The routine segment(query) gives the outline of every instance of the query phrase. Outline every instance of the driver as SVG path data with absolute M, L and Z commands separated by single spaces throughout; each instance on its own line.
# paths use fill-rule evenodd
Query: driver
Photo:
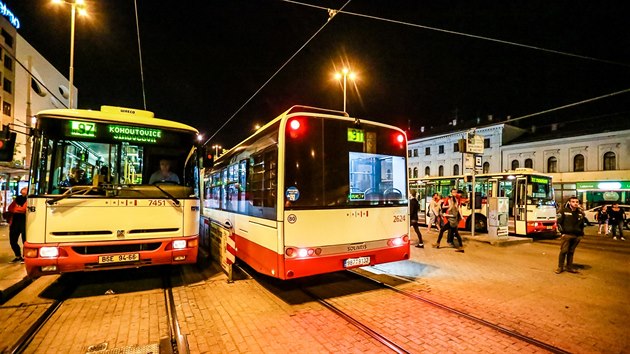
M 159 164 L 160 162 L 160 169 L 152 174 L 149 180 L 149 184 L 153 184 L 157 182 L 173 182 L 179 184 L 180 180 L 176 174 L 170 171 L 170 161 L 166 159 L 160 159 Z

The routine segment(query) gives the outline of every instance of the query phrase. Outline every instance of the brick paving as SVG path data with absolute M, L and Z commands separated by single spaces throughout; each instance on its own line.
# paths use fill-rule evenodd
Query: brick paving
M 466 253 L 456 253 L 452 249 L 412 248 L 412 260 L 365 268 L 371 272 L 398 275 L 414 281 L 400 287 L 441 303 L 575 353 L 630 353 L 630 345 L 625 334 L 630 312 L 627 302 L 630 286 L 628 257 L 630 246 L 609 240 L 592 238 L 578 247 L 575 260 L 581 268 L 581 274 L 553 274 L 559 249 L 558 242 L 538 242 L 499 247 L 477 242 L 466 241 Z M 294 351 L 309 353 L 335 352 L 366 353 L 389 352 L 385 347 L 319 304 L 296 292 L 281 295 L 249 278 L 228 284 L 225 276 L 210 269 L 200 273 L 185 267 L 186 285 L 173 288 L 179 321 L 192 353 L 284 353 Z M 355 285 L 341 283 L 335 289 L 314 287 L 314 291 L 323 291 L 328 300 L 346 309 L 358 318 L 382 328 L 391 339 L 409 346 L 411 352 L 472 352 L 489 353 L 502 352 L 539 353 L 543 350 L 452 314 L 383 289 L 356 290 Z M 27 352 L 40 353 L 84 353 L 88 346 L 106 342 L 109 349 L 156 343 L 169 334 L 162 289 L 127 294 L 73 298 L 67 301 L 35 338 Z M 35 301 L 0 306 L 0 352 L 6 349 L 19 331 L 25 329 L 49 306 L 49 302 Z M 438 234 L 423 232 L 427 246 Z

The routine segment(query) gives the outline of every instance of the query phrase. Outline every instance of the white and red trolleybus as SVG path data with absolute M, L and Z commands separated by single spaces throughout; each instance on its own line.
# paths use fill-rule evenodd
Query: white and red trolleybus
M 472 179 L 470 175 L 465 175 L 442 177 L 425 177 L 410 180 L 410 189 L 417 191 L 420 204 L 419 222 L 426 222 L 426 211 L 433 194 L 438 193 L 442 197 L 449 197 L 451 189 L 457 189 L 461 203 L 460 209 L 463 217 L 458 227 L 465 229 L 471 229 L 472 213 L 475 212 L 475 231 L 486 232 L 488 211 L 488 196 L 508 197 L 509 208 L 508 231 L 513 234 L 521 236 L 529 236 L 555 234 L 557 229 L 556 220 L 556 205 L 554 199 L 551 176 L 544 175 L 527 168 L 520 168 L 516 170 L 500 173 L 479 174 L 475 176 L 475 186 L 472 185 Z M 475 206 L 471 203 L 473 189 L 475 194 Z
M 198 163 L 195 144 L 198 132 L 194 128 L 177 122 L 154 118 L 152 112 L 103 105 L 100 111 L 69 109 L 46 110 L 37 114 L 33 137 L 33 148 L 27 212 L 27 240 L 24 247 L 24 256 L 27 273 L 32 276 L 69 272 L 147 266 L 152 265 L 193 263 L 197 260 L 199 222 Z M 150 180 L 153 173 L 160 170 L 160 163 L 166 161 L 177 178 Z
M 385 124 L 352 118 L 341 112 L 309 107 L 294 106 L 261 128 L 254 134 L 218 158 L 213 167 L 204 172 L 203 223 L 216 227 L 228 228 L 235 241 L 236 256 L 258 272 L 282 279 L 289 279 L 363 266 L 408 259 L 410 254 L 406 166 L 406 137 L 402 130 Z

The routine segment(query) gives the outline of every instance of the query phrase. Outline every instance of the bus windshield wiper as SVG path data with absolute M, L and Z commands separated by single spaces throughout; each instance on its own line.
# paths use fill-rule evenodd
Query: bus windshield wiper
M 156 184 L 151 184 L 154 186 L 158 189 L 168 197 L 174 202 L 176 206 L 180 206 L 180 201 L 172 195 L 165 190 L 160 187 L 160 186 Z
M 80 194 L 84 195 L 91 191 L 95 189 L 99 189 L 100 188 L 95 186 L 89 185 L 82 185 L 78 186 L 72 186 L 61 195 L 46 201 L 47 205 L 52 205 L 57 202 L 61 200 L 65 199 L 74 195 Z

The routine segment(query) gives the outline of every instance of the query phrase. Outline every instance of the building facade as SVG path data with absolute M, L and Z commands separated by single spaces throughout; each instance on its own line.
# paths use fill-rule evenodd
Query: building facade
M 605 203 L 618 202 L 622 204 L 630 204 L 630 126 L 625 129 L 604 126 L 588 131 L 562 131 L 554 129 L 548 132 L 536 132 L 502 123 L 476 128 L 476 133 L 484 137 L 484 152 L 481 156 L 483 167 L 478 173 L 493 173 L 512 170 L 525 167 L 551 175 L 553 179 L 555 198 L 559 204 L 572 196 L 578 196 L 586 208 Z M 457 141 L 465 137 L 469 129 L 410 140 L 408 144 L 409 165 L 408 170 L 410 178 L 420 178 L 424 176 L 446 176 L 468 174 L 472 171 L 463 169 L 463 154 L 459 152 Z
M 19 20 L 12 17 L 0 16 L 0 78 L 1 89 L 0 102 L 2 109 L 0 117 L 3 126 L 8 126 L 10 130 L 17 133 L 14 154 L 10 161 L 0 162 L 0 210 L 1 212 L 17 193 L 21 187 L 27 185 L 30 162 L 31 147 L 29 134 L 33 116 L 40 110 L 55 108 L 64 108 L 68 106 L 68 80 L 20 35 L 15 25 L 20 25 Z

